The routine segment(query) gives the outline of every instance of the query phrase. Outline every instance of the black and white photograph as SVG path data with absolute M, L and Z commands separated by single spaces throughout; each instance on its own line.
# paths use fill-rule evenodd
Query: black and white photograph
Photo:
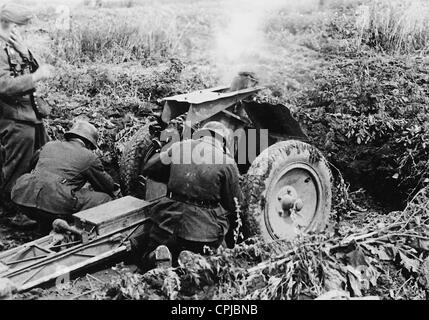
M 287 301 L 331 300 L 351 301 L 428 300 L 429 293 L 429 0 L 0 0 L 0 301 L 46 300 L 149 301 L 148 308 L 171 319 L 266 317 L 268 311 L 289 309 Z

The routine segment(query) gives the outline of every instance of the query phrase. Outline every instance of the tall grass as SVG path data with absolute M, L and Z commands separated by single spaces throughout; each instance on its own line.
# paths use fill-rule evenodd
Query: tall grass
M 398 54 L 417 53 L 424 54 L 429 52 L 429 0 L 326 0 L 317 7 L 308 5 L 306 14 L 302 14 L 302 10 L 295 12 L 289 8 L 276 13 L 267 25 L 266 30 L 270 37 L 286 43 L 290 40 L 290 34 L 303 39 L 308 38 L 314 40 L 316 49 L 328 45 L 341 46 L 353 51 L 364 50 L 368 47 L 391 54 Z
M 425 0 L 374 0 L 364 6 L 361 6 L 357 16 L 357 27 L 360 31 L 360 35 L 358 41 L 388 52 L 399 53 L 409 53 L 417 51 L 428 52 L 429 36 L 429 2 Z
M 111 11 L 107 9 L 102 11 L 92 10 L 95 15 L 91 16 L 87 13 L 83 16 L 73 17 L 72 28 L 69 32 L 63 32 L 51 29 L 53 56 L 59 57 L 71 63 L 90 61 L 94 61 L 110 63 L 118 63 L 156 57 L 167 57 L 178 53 L 183 42 L 181 31 L 176 24 L 178 19 L 174 15 L 167 19 L 162 15 L 155 15 L 146 14 L 143 18 L 125 8 L 122 14 L 118 13 L 118 9 Z

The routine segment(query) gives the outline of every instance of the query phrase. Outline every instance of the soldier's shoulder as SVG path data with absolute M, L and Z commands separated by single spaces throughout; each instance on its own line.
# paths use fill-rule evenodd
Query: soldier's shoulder
M 102 163 L 99 157 L 92 151 L 86 148 L 80 148 L 79 151 L 78 156 L 81 162 L 86 164 L 89 167 L 98 167 L 102 165 Z
M 68 144 L 66 141 L 57 140 L 54 140 L 47 142 L 42 148 L 43 151 L 48 152 L 62 153 L 66 152 L 67 149 L 69 149 Z
M 67 141 L 56 141 L 57 145 L 55 145 L 59 148 L 65 148 L 69 149 L 70 147 L 73 151 L 73 154 L 81 158 L 85 158 L 89 160 L 93 160 L 98 159 L 96 155 L 93 152 L 86 148 L 79 145 L 76 145 L 71 143 Z
M 43 147 L 43 150 L 53 149 L 57 149 L 58 148 L 62 145 L 61 142 L 62 141 L 55 140 L 47 142 Z
M 99 159 L 99 157 L 92 151 L 86 148 L 81 148 L 84 150 L 80 151 L 82 155 L 83 156 L 84 156 L 93 161 L 98 161 Z

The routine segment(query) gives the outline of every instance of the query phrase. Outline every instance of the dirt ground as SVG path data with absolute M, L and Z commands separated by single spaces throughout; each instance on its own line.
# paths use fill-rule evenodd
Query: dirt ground
M 6 218 L 3 214 L 3 210 L 0 206 L 0 251 L 7 250 L 15 247 L 38 238 L 39 234 L 34 231 L 21 231 L 17 230 L 10 226 Z

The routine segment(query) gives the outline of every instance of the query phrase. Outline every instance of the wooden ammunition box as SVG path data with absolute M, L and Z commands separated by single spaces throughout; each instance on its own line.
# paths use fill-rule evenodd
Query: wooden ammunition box
M 89 233 L 96 232 L 97 235 L 101 236 L 128 226 L 145 219 L 147 213 L 154 203 L 138 199 L 127 195 L 126 197 L 106 203 L 102 205 L 74 214 L 74 221 L 76 227 Z

